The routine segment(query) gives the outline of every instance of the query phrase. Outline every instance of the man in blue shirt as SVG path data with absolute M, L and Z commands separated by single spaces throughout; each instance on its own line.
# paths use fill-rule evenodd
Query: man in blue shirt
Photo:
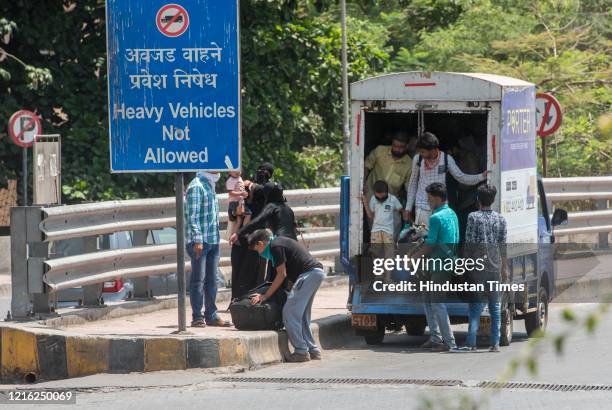
M 219 258 L 219 245 L 220 241 L 219 228 L 219 210 L 215 190 L 215 184 L 219 178 L 219 173 L 207 172 L 198 172 L 197 176 L 190 182 L 186 192 L 185 215 L 186 236 L 185 240 L 187 251 L 191 259 L 192 270 L 190 284 L 190 299 L 192 310 L 192 327 L 218 326 L 225 327 L 232 326 L 229 322 L 223 320 L 218 316 L 216 304 L 217 286 L 216 280 Z M 205 303 L 205 309 L 204 318 L 202 314 L 202 308 Z
M 426 191 L 430 208 L 433 212 L 429 220 L 429 229 L 422 255 L 430 258 L 428 264 L 435 267 L 431 272 L 431 281 L 437 284 L 441 284 L 450 280 L 452 274 L 442 268 L 444 259 L 455 257 L 455 246 L 459 241 L 459 230 L 457 214 L 447 205 L 447 192 L 444 184 L 437 182 L 427 186 Z M 446 295 L 441 292 L 430 293 L 424 298 L 424 308 L 428 326 L 430 330 L 430 339 L 421 347 L 430 348 L 434 351 L 446 351 L 456 348 L 456 345 L 445 302 Z

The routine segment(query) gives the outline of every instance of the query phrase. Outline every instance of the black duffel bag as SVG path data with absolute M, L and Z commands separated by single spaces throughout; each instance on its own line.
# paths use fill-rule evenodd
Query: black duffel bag
M 251 290 L 241 297 L 233 299 L 229 306 L 233 324 L 239 330 L 278 330 L 283 327 L 282 316 L 282 309 L 286 299 L 286 294 L 282 287 L 269 299 L 262 303 L 252 305 L 251 300 L 252 295 L 257 293 L 262 295 L 271 287 L 271 282 L 266 282 L 261 285 Z

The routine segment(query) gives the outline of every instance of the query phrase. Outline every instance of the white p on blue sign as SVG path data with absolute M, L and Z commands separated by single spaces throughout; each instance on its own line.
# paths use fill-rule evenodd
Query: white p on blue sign
M 107 36 L 111 172 L 176 172 L 200 170 L 227 170 L 240 168 L 240 102 L 238 2 L 213 0 L 148 0 L 107 0 Z

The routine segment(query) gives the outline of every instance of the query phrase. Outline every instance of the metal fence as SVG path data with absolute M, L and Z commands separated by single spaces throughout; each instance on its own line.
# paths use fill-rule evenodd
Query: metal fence
M 12 280 L 13 294 L 11 306 L 13 317 L 26 317 L 32 313 L 49 312 L 49 297 L 52 292 L 83 285 L 84 304 L 93 304 L 99 300 L 102 282 L 119 278 L 144 278 L 176 271 L 176 245 L 147 245 L 147 235 L 151 230 L 175 226 L 175 198 L 150 199 L 118 201 L 53 207 L 13 207 L 11 218 Z M 609 207 L 609 201 L 612 197 L 612 177 L 590 177 L 586 178 L 548 178 L 543 180 L 549 203 L 579 200 L 596 200 L 597 210 L 569 213 L 569 224 L 556 230 L 555 234 L 561 236 L 576 234 L 599 234 L 599 247 L 608 247 L 608 233 L 612 231 L 612 211 Z M 340 188 L 286 191 L 286 196 L 297 217 L 321 216 L 336 217 L 339 213 Z M 326 231 L 306 233 L 300 238 L 314 255 L 321 258 L 339 256 L 339 231 L 334 227 Z M 84 243 L 85 253 L 68 257 L 52 258 L 49 252 L 51 242 L 81 237 Z M 131 230 L 133 247 L 125 249 L 99 250 L 97 236 Z M 134 280 L 134 296 L 147 296 L 147 281 Z M 229 244 L 223 239 L 220 266 L 229 266 Z M 219 197 L 222 223 L 227 221 L 227 195 L 222 193 Z M 188 262 L 185 269 L 191 269 Z

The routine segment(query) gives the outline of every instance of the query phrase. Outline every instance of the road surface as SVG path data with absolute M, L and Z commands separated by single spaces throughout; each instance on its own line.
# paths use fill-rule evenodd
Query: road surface
M 433 408 L 467 408 L 467 401 L 479 402 L 480 408 L 511 409 L 542 408 L 571 409 L 612 408 L 612 387 L 607 391 L 553 391 L 540 388 L 504 388 L 496 391 L 475 387 L 479 382 L 495 380 L 513 358 L 518 356 L 528 343 L 521 321 L 515 323 L 515 342 L 500 353 L 485 352 L 486 340 L 480 353 L 457 354 L 424 352 L 417 347 L 425 338 L 396 335 L 387 336 L 388 342 L 380 347 L 367 346 L 360 341 L 341 350 L 324 351 L 324 361 L 301 364 L 282 364 L 254 370 L 235 369 L 196 370 L 123 375 L 101 375 L 37 384 L 35 388 L 77 388 L 78 405 L 88 409 L 151 409 L 155 408 L 196 409 L 381 409 L 392 408 L 410 409 L 426 408 L 427 401 L 432 401 Z M 594 386 L 599 385 L 612 386 L 612 350 L 608 342 L 612 339 L 612 311 L 600 323 L 594 335 L 578 329 L 568 341 L 565 355 L 556 355 L 551 340 L 544 340 L 538 356 L 539 373 L 536 378 L 524 370 L 512 377 L 512 381 Z M 568 328 L 561 317 L 562 310 L 570 306 L 582 319 L 599 306 L 594 304 L 558 305 L 552 308 L 549 329 L 551 334 L 556 334 Z M 452 380 L 461 381 L 450 387 L 423 386 L 417 379 L 428 381 Z M 459 343 L 465 338 L 465 326 L 454 326 Z M 19 405 L 13 408 L 24 409 L 30 406 Z M 46 405 L 50 409 L 67 407 Z

